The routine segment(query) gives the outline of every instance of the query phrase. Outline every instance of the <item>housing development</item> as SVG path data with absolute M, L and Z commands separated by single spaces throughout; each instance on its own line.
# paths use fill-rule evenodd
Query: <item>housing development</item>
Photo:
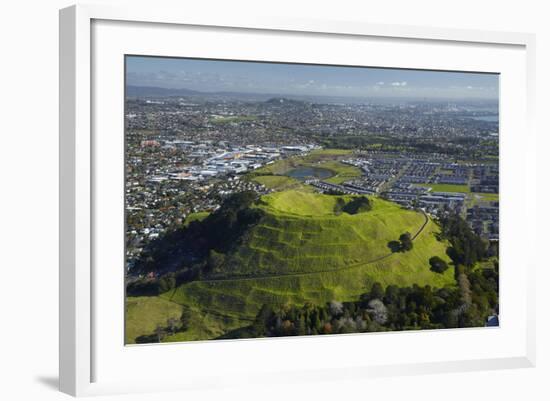
M 499 156 L 497 100 L 460 98 L 444 99 L 301 95 L 281 95 L 259 92 L 213 92 L 131 85 L 126 88 L 125 131 L 126 160 L 125 183 L 126 234 L 126 343 L 134 343 L 277 336 L 483 326 L 498 324 Z

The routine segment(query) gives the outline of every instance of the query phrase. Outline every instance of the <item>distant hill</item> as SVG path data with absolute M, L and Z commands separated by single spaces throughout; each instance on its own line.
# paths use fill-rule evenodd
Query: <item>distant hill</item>
M 437 103 L 451 101 L 460 105 L 461 102 L 454 99 L 435 99 L 431 100 L 423 98 L 391 97 L 349 97 L 326 95 L 302 95 L 294 94 L 238 92 L 222 91 L 207 92 L 205 91 L 198 91 L 185 88 L 168 88 L 149 86 L 126 85 L 126 96 L 131 98 L 134 97 L 193 97 L 199 100 L 225 100 L 230 99 L 249 102 L 266 102 L 267 104 L 298 105 L 307 105 L 313 103 L 318 103 L 325 104 L 329 103 L 340 104 L 357 104 L 374 103 L 378 104 L 415 103 Z M 462 102 L 488 106 L 493 110 L 496 104 L 494 100 L 464 99 Z
M 282 105 L 294 106 L 299 105 L 305 105 L 306 103 L 305 101 L 286 98 L 284 97 L 274 97 L 265 101 L 265 103 L 271 104 Z
M 131 97 L 158 97 L 181 96 L 186 96 L 199 95 L 203 93 L 196 91 L 182 88 L 178 89 L 164 88 L 160 87 L 142 86 L 134 86 L 128 85 L 126 88 L 126 96 Z
M 270 94 L 262 94 L 233 92 L 207 92 L 192 90 L 184 88 L 169 88 L 146 86 L 138 86 L 128 85 L 126 88 L 126 96 L 131 98 L 134 97 L 193 97 L 200 100 L 231 99 L 243 101 L 263 101 L 278 95 Z
M 155 98 L 170 97 L 192 97 L 198 101 L 233 100 L 248 102 L 264 102 L 271 105 L 292 106 L 305 106 L 315 102 L 326 103 L 364 103 L 366 99 L 362 98 L 352 98 L 325 96 L 313 96 L 270 93 L 252 93 L 224 91 L 210 92 L 199 91 L 183 88 L 168 88 L 149 86 L 143 86 L 127 85 L 126 90 L 126 95 L 128 98 L 151 97 Z

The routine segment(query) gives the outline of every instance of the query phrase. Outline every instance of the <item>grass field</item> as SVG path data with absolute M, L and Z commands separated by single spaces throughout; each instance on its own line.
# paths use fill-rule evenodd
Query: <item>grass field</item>
M 499 201 L 499 194 L 491 193 L 472 193 L 472 195 L 479 198 L 480 200 L 488 202 L 489 201 Z
M 251 320 L 231 317 L 196 307 L 182 306 L 183 314 L 187 320 L 188 329 L 184 331 L 178 332 L 165 338 L 162 342 L 168 342 L 191 341 L 209 339 L 219 337 L 228 331 L 236 329 L 250 324 Z
M 255 176 L 251 179 L 263 185 L 267 188 L 277 191 L 282 191 L 292 189 L 312 192 L 312 187 L 304 185 L 299 181 L 291 177 L 286 176 L 270 175 L 262 175 L 260 176 Z
M 475 193 L 471 192 L 468 196 L 466 203 L 466 206 L 469 208 L 473 207 L 477 205 L 486 205 L 490 202 L 499 202 L 499 194 L 489 193 Z
M 215 124 L 224 124 L 235 123 L 251 121 L 257 120 L 255 116 L 230 116 L 224 117 L 218 116 L 210 119 L 210 123 L 211 122 Z
M 129 297 L 126 299 L 125 322 L 125 344 L 134 344 L 137 336 L 144 335 L 149 335 L 154 333 L 157 325 L 166 326 L 167 320 L 170 318 L 180 319 L 182 312 L 182 306 L 178 304 L 165 299 L 161 297 Z
M 466 193 L 470 193 L 470 189 L 468 185 L 446 184 L 420 184 L 423 186 L 428 186 L 432 188 L 432 192 L 447 192 Z
M 359 168 L 353 166 L 347 165 L 337 161 L 329 161 L 314 165 L 317 167 L 324 168 L 333 171 L 334 175 L 324 181 L 331 183 L 336 184 L 341 184 L 341 183 L 361 176 L 363 174 Z
M 354 215 L 334 215 L 334 207 L 338 197 L 297 191 L 283 191 L 264 196 L 259 206 L 267 215 L 258 226 L 254 227 L 246 242 L 237 248 L 229 261 L 237 267 L 223 278 L 190 282 L 160 296 L 163 301 L 181 308 L 192 323 L 190 329 L 165 339 L 165 341 L 179 341 L 213 339 L 230 330 L 247 326 L 264 304 L 285 304 L 324 303 L 332 300 L 347 301 L 355 300 L 378 280 L 384 287 L 390 284 L 405 286 L 416 284 L 437 287 L 451 286 L 455 283 L 452 268 L 443 274 L 431 272 L 428 259 L 436 255 L 450 262 L 445 252 L 447 244 L 437 240 L 438 226 L 430 219 L 414 241 L 413 249 L 409 252 L 392 254 L 387 246 L 388 241 L 396 239 L 405 231 L 415 233 L 427 222 L 422 214 L 401 208 L 393 203 L 374 198 L 372 210 Z M 149 312 L 157 321 L 166 318 L 155 311 L 154 305 L 147 305 Z M 154 330 L 155 323 L 141 329 Z M 134 328 L 131 335 L 135 335 L 138 328 Z
M 302 158 L 296 157 L 291 157 L 284 159 L 278 160 L 268 165 L 262 167 L 258 169 L 253 172 L 254 175 L 283 175 L 291 169 L 298 166 L 302 162 Z
M 319 149 L 313 151 L 306 156 L 300 157 L 292 157 L 276 161 L 255 171 L 253 174 L 257 177 L 265 175 L 272 175 L 284 177 L 288 171 L 301 166 L 305 166 L 316 167 L 326 169 L 331 171 L 333 175 L 325 180 L 326 181 L 335 184 L 339 184 L 345 181 L 361 176 L 362 172 L 359 168 L 341 163 L 341 160 L 353 152 L 350 150 L 336 149 Z M 270 184 L 275 185 L 279 183 L 276 179 L 267 179 L 261 178 Z
M 349 155 L 353 153 L 351 150 L 343 149 L 333 149 L 327 148 L 329 149 L 318 149 L 311 151 L 307 156 L 303 157 L 306 162 L 316 162 L 328 159 L 332 159 Z

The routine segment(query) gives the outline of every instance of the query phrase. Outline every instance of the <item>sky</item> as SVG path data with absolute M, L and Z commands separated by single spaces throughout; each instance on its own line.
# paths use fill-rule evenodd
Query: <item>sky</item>
M 235 92 L 309 96 L 378 97 L 461 99 L 498 99 L 498 74 L 490 74 L 380 68 L 290 64 L 209 60 L 160 57 L 126 56 L 126 85 L 141 86 L 151 86 L 176 89 L 182 88 L 206 92 Z

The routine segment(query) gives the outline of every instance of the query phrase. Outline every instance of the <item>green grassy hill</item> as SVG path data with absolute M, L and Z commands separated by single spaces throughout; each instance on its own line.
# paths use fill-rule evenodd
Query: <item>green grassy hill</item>
M 332 271 L 358 264 L 373 261 L 390 253 L 388 242 L 399 238 L 400 233 L 408 232 L 414 234 L 421 228 L 426 218 L 420 213 L 402 209 L 396 204 L 379 199 L 372 199 L 372 211 L 350 215 L 346 213 L 335 214 L 338 199 L 345 202 L 352 200 L 352 196 L 334 196 L 294 191 L 285 191 L 271 194 L 263 197 L 260 207 L 267 214 L 257 226 L 252 229 L 246 242 L 233 253 L 226 263 L 225 273 L 233 276 L 250 276 Z
M 235 264 L 228 277 L 190 282 L 160 296 L 171 304 L 180 306 L 194 323 L 193 328 L 164 339 L 170 341 L 201 340 L 215 338 L 230 330 L 248 325 L 263 304 L 302 304 L 309 302 L 321 304 L 332 300 L 347 301 L 355 300 L 376 282 L 386 285 L 408 286 L 414 284 L 438 287 L 451 286 L 455 284 L 452 269 L 440 274 L 430 271 L 429 258 L 436 255 L 450 262 L 445 252 L 448 244 L 437 240 L 438 226 L 420 213 L 403 209 L 396 204 L 379 199 L 372 199 L 372 210 L 354 215 L 343 214 L 335 215 L 334 210 L 338 197 L 294 191 L 285 191 L 264 196 L 259 207 L 266 211 L 266 216 L 259 225 L 253 228 L 248 238 L 229 259 L 228 264 Z M 416 236 L 412 251 L 391 253 L 386 242 L 397 239 L 405 230 Z

